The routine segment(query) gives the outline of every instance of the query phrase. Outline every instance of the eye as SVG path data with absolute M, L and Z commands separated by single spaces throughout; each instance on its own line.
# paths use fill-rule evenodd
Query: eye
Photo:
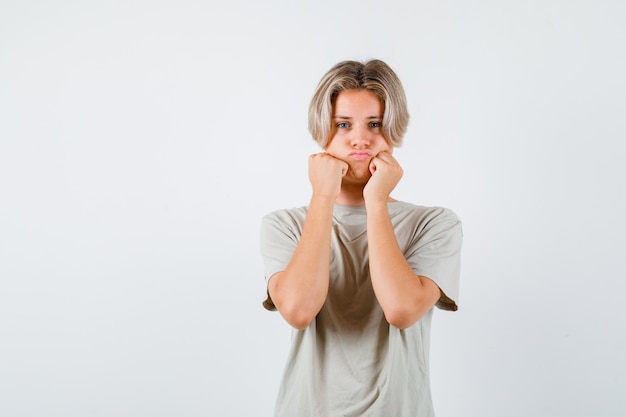
M 338 124 L 337 122 L 337 127 L 341 129 L 344 129 L 349 127 L 349 124 L 346 122 L 339 122 Z
M 379 128 L 381 127 L 381 123 L 379 122 L 372 122 L 368 125 L 372 128 Z

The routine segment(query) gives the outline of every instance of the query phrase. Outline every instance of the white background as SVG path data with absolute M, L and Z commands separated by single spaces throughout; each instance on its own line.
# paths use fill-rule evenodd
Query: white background
M 302 1 L 0 1 L 0 416 L 97 416 L 271 416 L 291 331 L 276 313 L 263 311 L 264 283 L 258 240 L 260 217 L 271 210 L 308 204 L 307 156 L 317 150 L 306 129 L 308 102 L 321 75 L 339 60 L 379 58 L 393 66 L 405 85 L 412 117 L 404 146 L 395 152 L 406 173 L 394 196 L 417 204 L 449 206 L 463 219 L 465 233 L 460 311 L 435 313 L 431 363 L 433 396 L 438 417 L 617 416 L 625 415 L 626 315 L 622 307 L 626 286 L 626 153 L 621 143 L 626 137 L 626 7 L 623 1 Z

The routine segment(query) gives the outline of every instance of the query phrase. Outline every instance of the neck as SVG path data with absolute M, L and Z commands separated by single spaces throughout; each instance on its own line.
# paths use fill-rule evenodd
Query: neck
M 342 184 L 340 193 L 335 201 L 336 204 L 351 206 L 360 206 L 365 204 L 363 193 L 364 186 L 354 185 Z M 386 200 L 389 202 L 394 202 L 398 200 L 396 200 L 390 197 Z
M 359 206 L 365 204 L 363 193 L 364 186 L 352 184 L 348 184 L 342 183 L 341 190 L 335 202 L 338 204 L 353 206 Z

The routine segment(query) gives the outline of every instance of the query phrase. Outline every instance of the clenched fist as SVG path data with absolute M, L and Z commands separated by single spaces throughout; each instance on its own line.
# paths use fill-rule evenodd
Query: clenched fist
M 314 195 L 329 197 L 334 199 L 340 194 L 342 179 L 346 174 L 348 170 L 348 165 L 346 162 L 336 158 L 327 153 L 323 152 L 314 154 L 309 157 L 309 178 L 312 185 Z
M 400 180 L 403 174 L 403 169 L 395 158 L 389 152 L 385 151 L 375 156 L 370 163 L 369 168 L 372 175 L 365 187 L 363 191 L 363 196 L 366 201 L 377 201 L 385 202 L 388 200 L 391 193 Z

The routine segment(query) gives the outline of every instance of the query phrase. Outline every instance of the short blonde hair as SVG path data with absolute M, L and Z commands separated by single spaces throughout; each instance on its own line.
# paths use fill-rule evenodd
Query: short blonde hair
M 353 61 L 343 61 L 332 67 L 323 77 L 317 87 L 310 104 L 309 111 L 308 128 L 314 140 L 323 148 L 327 147 L 330 136 L 334 104 L 339 93 L 346 90 L 363 89 L 373 92 L 380 99 L 384 106 L 384 112 L 382 126 L 384 136 L 391 146 L 396 147 L 401 146 L 403 137 L 409 122 L 409 116 L 404 89 L 398 77 L 392 69 L 383 61 L 375 59 L 363 62 Z

